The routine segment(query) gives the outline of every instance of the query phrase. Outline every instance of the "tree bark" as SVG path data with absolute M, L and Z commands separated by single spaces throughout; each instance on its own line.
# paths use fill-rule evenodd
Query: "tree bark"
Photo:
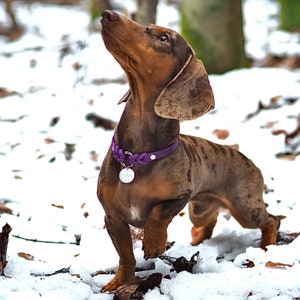
M 208 72 L 211 73 L 223 73 L 229 70 L 246 66 L 247 64 L 244 47 L 243 22 L 241 0 L 182 0 L 181 10 L 182 16 L 181 24 L 183 36 L 187 39 L 194 49 L 196 53 L 203 61 Z
M 138 8 L 136 16 L 136 20 L 138 23 L 146 25 L 147 24 L 155 24 L 156 22 L 156 10 L 158 2 L 158 0 L 138 0 Z

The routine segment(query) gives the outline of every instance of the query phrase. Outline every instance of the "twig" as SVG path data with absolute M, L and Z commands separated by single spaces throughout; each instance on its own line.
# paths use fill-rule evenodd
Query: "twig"
M 92 278 L 93 277 L 100 275 L 107 275 L 116 274 L 116 268 L 108 268 L 110 269 L 103 270 L 99 270 L 92 273 L 91 274 Z M 155 270 L 155 265 L 154 263 L 150 263 L 150 264 L 144 267 L 137 267 L 135 268 L 135 272 L 141 272 L 146 271 Z
M 6 266 L 7 262 L 6 260 L 7 248 L 9 239 L 9 235 L 12 229 L 10 225 L 6 223 L 7 224 L 2 227 L 2 231 L 0 234 L 0 276 L 4 276 L 4 270 Z
M 79 243 L 73 242 L 54 241 L 52 241 L 40 240 L 27 238 L 16 235 L 12 235 L 13 237 L 23 240 L 31 242 L 45 243 L 52 244 L 66 244 L 77 245 L 78 247 Z

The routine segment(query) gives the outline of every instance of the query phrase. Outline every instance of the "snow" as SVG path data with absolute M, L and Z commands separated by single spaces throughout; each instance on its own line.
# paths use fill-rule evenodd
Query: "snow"
M 93 80 L 99 78 L 120 78 L 124 73 L 103 46 L 100 33 L 89 31 L 89 19 L 83 7 L 61 7 L 36 3 L 24 5 L 17 3 L 18 19 L 26 25 L 26 34 L 18 41 L 9 43 L 0 36 L 0 86 L 18 93 L 0 100 L 0 200 L 13 210 L 13 214 L 0 214 L 0 229 L 8 222 L 12 228 L 8 248 L 8 263 L 5 269 L 6 277 L 0 277 L 0 299 L 113 299 L 113 295 L 100 293 L 101 287 L 111 279 L 113 275 L 90 276 L 93 272 L 117 267 L 118 257 L 104 228 L 103 211 L 96 197 L 96 185 L 99 168 L 109 146 L 113 131 L 95 127 L 85 119 L 86 114 L 93 112 L 117 122 L 125 106 L 116 103 L 127 90 L 127 84 L 110 83 L 101 85 L 93 84 Z M 299 232 L 299 174 L 300 160 L 299 155 L 295 160 L 277 159 L 276 154 L 288 151 L 299 151 L 299 139 L 292 150 L 284 145 L 284 135 L 272 135 L 273 130 L 284 129 L 290 132 L 296 128 L 300 105 L 300 71 L 281 68 L 250 68 L 231 71 L 223 75 L 209 75 L 216 99 L 216 110 L 196 120 L 182 122 L 181 132 L 200 136 L 219 143 L 239 145 L 240 150 L 255 162 L 261 169 L 270 192 L 264 195 L 269 210 L 272 214 L 288 216 L 282 221 L 281 232 Z M 141 272 L 140 276 L 148 275 L 152 272 L 160 272 L 165 275 L 170 274 L 171 279 L 163 279 L 160 287 L 150 291 L 143 297 L 147 300 L 158 299 L 231 299 L 294 299 L 300 296 L 300 237 L 286 245 L 269 246 L 267 253 L 258 248 L 260 236 L 259 230 L 243 229 L 234 219 L 220 214 L 213 238 L 195 247 L 189 245 L 191 224 L 185 207 L 185 215 L 175 217 L 169 228 L 169 240 L 176 243 L 165 254 L 174 257 L 184 256 L 188 259 L 199 250 L 200 254 L 193 272 L 170 273 L 170 266 L 159 259 L 144 261 L 140 242 L 136 242 L 134 250 L 138 266 L 144 266 L 154 261 L 156 267 L 155 271 Z M 276 16 L 278 8 L 274 1 L 260 0 L 247 0 L 244 4 L 246 45 L 248 55 L 259 60 L 264 59 L 270 51 L 276 53 L 300 54 L 299 35 L 279 31 Z M 174 6 L 161 2 L 158 11 L 158 24 L 178 30 L 178 13 Z M 277 109 L 264 110 L 247 121 L 247 115 L 256 111 L 259 101 L 269 106 L 270 98 L 281 96 L 279 102 L 285 104 Z M 216 129 L 226 129 L 231 133 L 225 141 L 220 140 L 212 132 Z M 75 152 L 70 160 L 65 159 L 66 144 L 75 144 Z M 283 268 L 269 268 L 264 265 L 269 261 L 293 265 Z M 60 49 L 68 44 L 71 52 L 60 60 Z M 133 1 L 122 1 L 128 12 L 134 9 Z M 34 260 L 27 260 L 19 256 L 20 251 L 34 256 Z M 247 268 L 243 265 L 248 261 L 254 262 L 254 268 Z M 55 126 L 49 126 L 55 116 L 60 120 Z M 63 268 L 69 269 L 66 273 L 51 274 Z M 79 245 L 75 245 L 75 235 L 82 237 Z M 286 104 L 289 98 L 299 99 L 292 104 Z M 73 67 L 76 62 L 83 66 L 77 70 Z M 19 237 L 28 239 L 54 243 L 32 242 Z M 5 19 L 1 2 L 0 11 L 1 18 Z M 273 126 L 266 126 L 270 122 L 274 122 Z M 35 47 L 43 47 L 39 52 Z

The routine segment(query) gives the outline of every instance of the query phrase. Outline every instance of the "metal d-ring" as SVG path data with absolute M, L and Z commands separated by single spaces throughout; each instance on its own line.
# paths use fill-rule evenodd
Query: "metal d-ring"
M 129 158 L 134 155 L 132 154 L 134 153 L 132 153 L 129 151 L 124 151 L 124 155 L 127 156 L 128 162 L 129 160 Z M 133 164 L 129 165 L 126 165 L 125 161 L 127 160 L 123 161 L 125 162 L 121 162 L 121 165 L 125 168 L 129 168 L 133 167 Z

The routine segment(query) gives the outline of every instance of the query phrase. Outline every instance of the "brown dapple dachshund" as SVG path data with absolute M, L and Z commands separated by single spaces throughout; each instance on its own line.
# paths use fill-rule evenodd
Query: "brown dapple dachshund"
M 175 31 L 154 25 L 142 26 L 112 11 L 104 11 L 102 15 L 102 36 L 106 47 L 126 72 L 130 89 L 120 101 L 127 103 L 114 134 L 111 146 L 104 161 L 99 175 L 97 195 L 105 211 L 107 229 L 120 258 L 118 271 L 113 279 L 103 287 L 102 291 L 112 291 L 122 285 L 135 280 L 135 259 L 133 253 L 129 224 L 144 229 L 143 249 L 145 258 L 154 258 L 165 251 L 168 225 L 189 201 L 189 211 L 192 224 L 192 245 L 197 245 L 206 239 L 210 238 L 220 209 L 226 207 L 244 228 L 260 228 L 262 232 L 261 248 L 275 243 L 280 222 L 279 218 L 268 213 L 262 197 L 263 179 L 260 170 L 241 153 L 229 147 L 216 144 L 198 137 L 179 134 L 180 120 L 194 119 L 214 108 L 214 97 L 205 68 L 188 43 Z

